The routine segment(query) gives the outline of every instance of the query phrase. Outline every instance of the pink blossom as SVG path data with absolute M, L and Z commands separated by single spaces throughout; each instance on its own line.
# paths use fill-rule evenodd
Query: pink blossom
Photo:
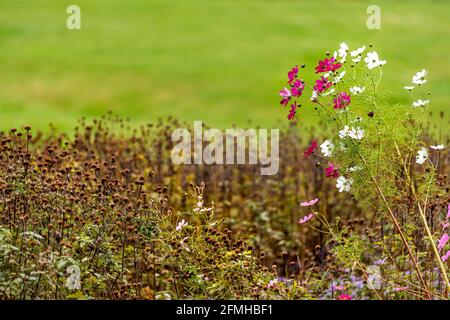
M 443 230 L 445 230 L 450 227 L 450 223 L 447 222 L 443 224 L 442 229 Z
M 315 69 L 315 73 L 329 72 L 332 71 L 339 69 L 342 65 L 339 63 L 335 63 L 335 58 L 333 57 L 330 59 L 326 58 L 326 59 L 319 61 L 319 63 L 317 67 Z
M 328 89 L 328 88 L 332 86 L 332 82 L 328 80 L 329 79 L 323 76 L 320 79 L 316 80 L 316 83 L 314 87 L 314 91 L 318 92 L 316 93 L 321 93 Z
M 441 257 L 442 261 L 445 262 L 450 258 L 450 251 L 449 249 L 445 255 Z
M 332 286 L 332 290 L 335 291 L 342 291 L 346 288 L 343 287 L 345 286 L 341 284 L 342 285 L 337 285 L 333 284 Z
M 440 250 L 442 250 L 446 244 L 448 242 L 449 238 L 448 234 L 443 234 L 440 240 L 439 239 L 438 248 Z
M 290 90 L 286 88 L 282 88 L 284 89 L 280 90 L 279 95 L 283 98 L 280 102 L 281 105 L 286 106 L 289 102 L 291 100 L 292 94 Z
M 340 92 L 337 97 L 336 96 L 333 100 L 334 104 L 334 109 L 343 109 L 350 104 L 351 100 L 350 95 L 349 95 L 345 92 Z
M 335 178 L 339 177 L 339 172 L 338 170 L 333 163 L 329 162 L 328 165 L 329 166 L 325 169 L 326 173 L 326 177 L 330 177 Z
M 289 121 L 290 120 L 291 120 L 295 117 L 297 108 L 297 104 L 295 103 L 294 102 L 291 106 L 291 108 L 287 117 Z
M 299 203 L 301 204 L 299 205 L 305 207 L 307 206 L 311 206 L 317 203 L 320 200 L 317 198 L 314 199 L 309 201 Z
M 313 218 L 314 217 L 314 213 L 310 213 L 299 220 L 299 224 L 303 224 L 307 222 Z
M 446 219 L 450 219 L 450 202 L 448 205 L 448 209 Z
M 405 289 L 409 289 L 406 287 L 394 287 L 393 290 L 397 292 L 407 290 Z
M 351 296 L 347 294 L 342 294 L 338 296 L 337 299 L 338 300 L 351 300 L 353 299 L 352 296 Z
M 318 145 L 316 140 L 312 140 L 311 144 L 310 145 L 306 151 L 304 151 L 304 155 L 305 159 L 309 157 L 315 150 L 317 148 L 317 144 Z
M 298 73 L 298 66 L 294 66 L 288 73 L 288 79 L 289 79 L 288 83 L 290 83 L 297 77 Z
M 303 91 L 305 86 L 303 82 L 299 80 L 296 80 L 293 84 L 291 90 L 291 92 L 293 97 L 300 97 Z

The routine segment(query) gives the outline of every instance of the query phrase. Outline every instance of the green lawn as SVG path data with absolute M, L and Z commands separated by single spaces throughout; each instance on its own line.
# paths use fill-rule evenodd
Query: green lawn
M 248 119 L 265 126 L 274 125 L 278 119 L 285 119 L 287 111 L 280 112 L 278 91 L 285 82 L 285 72 L 294 64 L 303 62 L 314 64 L 326 49 L 335 49 L 341 41 L 346 41 L 352 48 L 372 42 L 382 58 L 387 59 L 384 84 L 392 89 L 393 101 L 410 103 L 410 98 L 402 88 L 417 70 L 427 68 L 430 72 L 430 87 L 434 110 L 447 110 L 450 100 L 450 65 L 447 60 L 450 49 L 450 1 L 341 1 L 195 0 L 163 1 L 137 0 L 0 0 L 0 130 L 29 123 L 34 127 L 45 128 L 50 121 L 63 130 L 70 130 L 81 116 L 94 117 L 111 110 L 130 119 L 133 124 L 150 122 L 161 116 L 172 115 L 187 121 L 202 120 L 214 126 L 226 127 L 234 123 L 245 126 Z M 66 6 L 76 3 L 82 9 L 82 31 L 66 30 Z M 366 9 L 369 4 L 379 4 L 382 14 L 382 30 L 366 29 Z M 312 119 L 313 111 L 303 114 L 304 122 Z

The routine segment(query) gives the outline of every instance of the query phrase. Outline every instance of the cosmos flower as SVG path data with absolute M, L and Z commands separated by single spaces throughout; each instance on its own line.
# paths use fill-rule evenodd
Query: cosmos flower
M 426 74 L 427 76 L 428 71 L 424 69 L 415 74 L 412 78 L 412 83 L 419 85 L 425 84 L 428 81 L 426 80 L 425 79 Z
M 303 224 L 307 222 L 313 218 L 314 217 L 314 213 L 311 213 L 307 215 L 300 219 L 298 223 L 301 224 Z
M 445 255 L 441 257 L 442 261 L 445 262 L 450 258 L 450 251 L 449 249 Z
M 334 83 L 336 84 L 340 82 L 342 80 L 346 73 L 346 71 L 342 71 L 339 75 L 334 78 Z
M 317 146 L 317 141 L 315 140 L 313 140 L 310 145 L 306 151 L 304 151 L 304 155 L 305 159 L 307 158 L 316 150 Z
M 365 87 L 354 86 L 349 89 L 349 90 L 352 94 L 357 95 L 363 92 L 364 92 L 365 88 Z
M 280 90 L 279 95 L 283 98 L 280 102 L 281 105 L 286 106 L 289 102 L 291 100 L 292 94 L 290 90 L 286 88 L 282 88 L 284 89 Z
M 348 45 L 344 42 L 342 42 L 341 44 L 340 42 L 340 47 L 337 52 L 334 53 L 334 58 L 338 58 L 336 57 L 342 58 L 338 61 L 341 63 L 345 62 L 349 49 Z
M 330 87 L 332 86 L 332 82 L 328 80 L 329 79 L 323 76 L 320 79 L 316 80 L 316 82 L 314 88 L 313 88 L 316 93 L 321 93 L 325 91 Z
M 296 77 L 297 77 L 298 73 L 298 66 L 294 66 L 288 73 L 288 83 L 289 83 L 293 82 Z
M 373 51 L 372 52 L 368 52 L 366 58 L 363 60 L 365 61 L 368 68 L 368 69 L 372 69 L 382 65 L 386 64 L 386 60 L 380 60 L 378 56 L 377 52 Z
M 423 107 L 427 105 L 430 101 L 431 100 L 424 100 L 420 99 L 418 100 L 413 102 L 412 106 L 415 107 Z
M 326 157 L 330 157 L 332 154 L 333 149 L 333 145 L 331 141 L 329 140 L 325 140 L 320 146 L 322 154 Z
M 348 179 L 342 176 L 341 176 L 337 179 L 336 184 L 337 189 L 338 187 L 339 192 L 341 192 L 346 191 L 344 192 L 349 192 L 353 183 L 353 179 Z
M 428 153 L 427 149 L 423 147 L 418 152 L 416 158 L 416 163 L 421 164 L 422 164 L 426 161 L 428 157 Z
M 291 103 L 291 108 L 287 117 L 288 119 L 289 120 L 295 119 L 294 118 L 296 114 L 297 109 L 297 105 L 298 104 L 294 103 L 292 105 Z
M 349 95 L 345 92 L 340 92 L 337 97 L 336 96 L 333 100 L 334 105 L 334 109 L 344 109 L 350 104 L 351 100 L 350 95 Z
M 317 198 L 314 199 L 309 201 L 301 202 L 300 205 L 301 206 L 305 207 L 314 205 L 315 204 L 320 200 Z
M 339 131 L 339 137 L 342 139 L 348 136 L 348 134 L 350 129 L 351 128 L 347 125 L 343 127 L 345 128 Z
M 351 60 L 356 63 L 360 62 L 362 58 L 361 54 L 363 53 L 366 48 L 366 45 L 355 50 L 350 52 L 351 57 L 356 57 Z
M 338 69 L 342 66 L 340 63 L 337 63 L 335 58 L 333 57 L 331 58 L 327 58 L 323 60 L 320 60 L 318 65 L 315 69 L 315 73 L 320 73 L 334 71 Z
M 450 204 L 448 204 L 448 209 L 446 219 L 450 219 Z
M 295 97 L 300 97 L 303 91 L 305 86 L 302 81 L 296 79 L 292 86 L 291 91 L 292 96 Z
M 360 140 L 363 138 L 365 133 L 364 130 L 358 127 L 357 128 L 353 128 L 348 132 L 348 136 L 353 139 Z
M 442 144 L 441 144 L 434 146 L 430 146 L 431 149 L 436 150 L 442 150 L 446 147 Z
M 339 172 L 337 168 L 333 163 L 329 162 L 328 165 L 328 166 L 325 170 L 326 173 L 326 177 L 330 177 L 335 178 L 339 177 Z
M 438 243 L 438 250 L 442 250 L 445 246 L 447 243 L 449 239 L 449 235 L 447 234 L 443 234 Z

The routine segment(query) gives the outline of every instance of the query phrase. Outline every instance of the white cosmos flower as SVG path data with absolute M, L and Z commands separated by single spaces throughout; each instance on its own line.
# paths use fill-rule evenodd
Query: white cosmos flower
M 365 87 L 362 87 L 354 86 L 349 89 L 352 94 L 357 95 L 361 93 L 365 90 Z
M 430 146 L 431 149 L 436 150 L 442 150 L 446 147 L 442 144 L 434 146 Z
M 338 50 L 338 55 L 341 59 L 340 61 L 341 63 L 345 61 L 349 48 L 347 44 L 343 42 L 340 44 L 340 48 Z
M 431 100 L 424 100 L 420 99 L 418 100 L 413 102 L 412 106 L 415 107 L 423 107 L 427 105 L 430 101 Z
M 342 139 L 348 136 L 350 129 L 348 125 L 346 125 L 343 130 L 339 131 L 339 137 Z
M 352 50 L 350 54 L 352 57 L 359 56 L 363 53 L 366 48 L 366 46 L 362 46 L 364 47 L 361 47 L 353 51 Z
M 342 71 L 339 75 L 334 78 L 334 82 L 335 84 L 341 81 L 345 75 L 346 73 L 346 71 Z
M 320 146 L 322 154 L 326 157 L 328 157 L 332 155 L 333 147 L 333 145 L 331 141 L 329 140 L 325 140 Z
M 416 163 L 421 164 L 422 164 L 426 161 L 428 157 L 428 153 L 427 149 L 423 147 L 418 152 L 416 158 Z
M 358 127 L 357 128 L 353 128 L 348 132 L 348 136 L 353 139 L 360 140 L 364 137 L 364 130 Z
M 356 63 L 357 63 L 361 61 L 362 57 L 363 56 L 358 56 L 355 58 L 351 60 Z
M 378 56 L 377 52 L 373 51 L 372 52 L 368 52 L 366 58 L 363 60 L 366 62 L 368 69 L 372 69 L 376 67 L 384 65 L 388 61 L 384 60 L 380 60 Z
M 427 75 L 428 71 L 424 69 L 423 70 L 418 72 L 413 76 L 412 81 L 415 84 L 419 85 L 423 84 L 427 82 L 427 80 L 425 80 L 425 76 Z
M 338 177 L 336 182 L 336 186 L 339 190 L 339 192 L 344 192 L 342 191 L 348 192 L 350 191 L 353 181 L 353 179 L 348 179 L 343 176 L 339 176 L 341 177 Z
M 412 90 L 416 87 L 412 86 L 404 86 L 404 89 L 411 91 Z

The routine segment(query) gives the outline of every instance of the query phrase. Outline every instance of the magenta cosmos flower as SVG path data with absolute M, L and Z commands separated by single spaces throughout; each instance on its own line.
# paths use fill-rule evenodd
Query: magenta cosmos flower
M 301 96 L 305 86 L 303 82 L 299 80 L 296 80 L 293 84 L 291 89 L 291 93 L 293 97 L 299 97 Z
M 317 146 L 318 145 L 316 140 L 313 140 L 310 145 L 306 151 L 304 151 L 304 155 L 305 159 L 307 158 L 316 150 Z
M 296 114 L 297 108 L 297 104 L 295 103 L 294 102 L 291 106 L 291 108 L 287 117 L 288 119 L 289 120 L 295 119 L 294 118 Z
M 320 79 L 316 80 L 315 86 L 314 87 L 314 91 L 318 92 L 316 93 L 321 93 L 327 90 L 332 84 L 331 80 L 330 82 L 327 77 L 322 76 Z
M 340 92 L 337 97 L 336 96 L 333 100 L 334 105 L 334 109 L 344 109 L 350 104 L 351 100 L 350 95 L 349 95 L 345 92 Z
M 315 69 L 315 73 L 320 73 L 334 71 L 338 69 L 342 66 L 340 63 L 335 63 L 335 58 L 333 57 L 329 59 L 327 58 L 323 60 L 320 60 L 318 65 Z
M 288 83 L 289 83 L 293 82 L 296 77 L 297 77 L 298 73 L 298 66 L 296 66 L 292 68 L 288 73 Z
M 352 296 L 351 296 L 347 294 L 342 294 L 338 296 L 337 299 L 338 300 L 352 300 Z
M 320 199 L 316 198 L 315 199 L 303 202 L 300 203 L 300 206 L 307 207 L 307 206 L 311 206 L 317 203 L 319 200 Z
M 325 170 L 326 173 L 326 177 L 330 177 L 335 178 L 339 177 L 339 172 L 337 168 L 333 163 L 329 162 L 328 165 L 328 166 Z
M 281 105 L 286 106 L 289 102 L 291 100 L 292 94 L 290 90 L 286 88 L 282 88 L 284 89 L 280 90 L 279 95 L 283 98 L 280 102 Z
M 449 235 L 447 234 L 443 234 L 440 240 L 439 241 L 438 246 L 438 250 L 442 250 L 445 246 L 447 243 L 449 239 Z

